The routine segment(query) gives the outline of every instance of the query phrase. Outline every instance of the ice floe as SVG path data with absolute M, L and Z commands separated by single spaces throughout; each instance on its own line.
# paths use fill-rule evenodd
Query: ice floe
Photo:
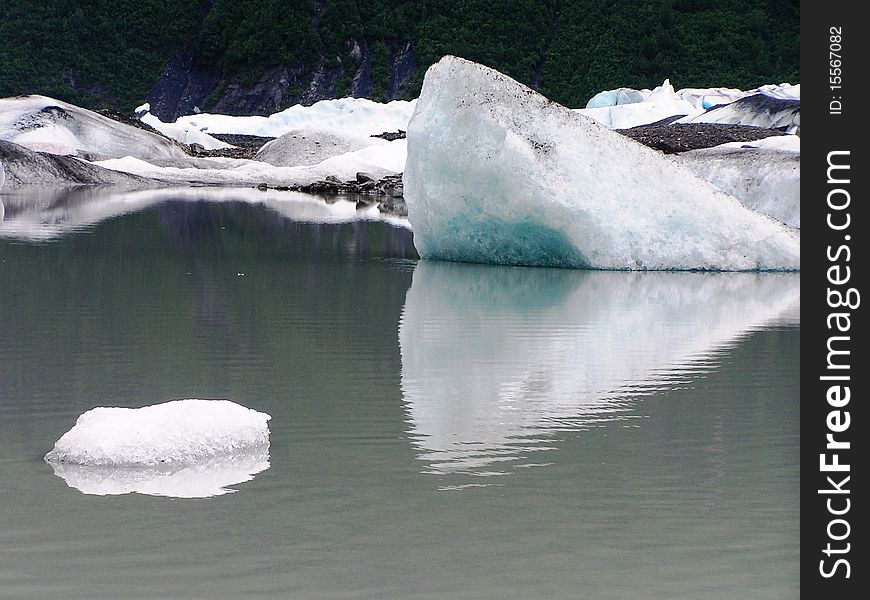
M 408 130 L 408 156 L 404 174 L 405 197 L 417 247 L 422 257 L 462 261 L 522 265 L 625 269 L 794 270 L 800 267 L 799 233 L 767 216 L 754 211 L 693 173 L 686 165 L 611 131 L 576 111 L 563 108 L 504 75 L 486 67 L 454 57 L 445 57 L 429 69 Z
M 87 411 L 78 418 L 74 426 L 57 441 L 54 447 L 45 457 L 46 462 L 72 464 L 96 467 L 180 467 L 238 453 L 255 451 L 269 447 L 268 414 L 256 411 L 227 400 L 209 400 L 190 399 L 172 401 L 140 408 L 99 407 Z

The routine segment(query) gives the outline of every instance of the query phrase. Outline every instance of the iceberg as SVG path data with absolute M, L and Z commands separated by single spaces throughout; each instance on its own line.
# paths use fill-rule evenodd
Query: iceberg
M 6 140 L 39 152 L 87 157 L 116 158 L 130 155 L 144 160 L 165 159 L 178 159 L 186 156 L 184 150 L 173 141 L 153 132 L 119 122 L 89 110 L 45 96 L 32 95 L 0 99 L 0 140 Z
M 762 93 L 758 93 L 740 98 L 728 104 L 714 107 L 698 115 L 689 115 L 679 122 L 704 123 L 740 124 L 773 129 L 780 129 L 796 135 L 800 135 L 800 98 L 779 97 Z
M 642 102 L 648 97 L 649 91 L 641 91 L 628 88 L 620 88 L 612 90 L 608 90 L 600 92 L 591 98 L 587 103 L 585 109 L 598 108 Z
M 12 188 L 26 185 L 49 186 L 113 185 L 127 187 L 146 187 L 154 183 L 136 176 L 107 169 L 72 156 L 33 151 L 25 147 L 12 142 L 0 140 L 0 161 L 6 162 L 6 186 Z
M 710 148 L 694 150 L 680 154 L 676 159 L 685 165 L 697 175 L 710 182 L 719 189 L 737 198 L 745 205 L 755 211 L 772 217 L 791 227 L 800 228 L 800 166 L 799 137 L 789 135 L 767 138 L 749 143 L 731 142 Z
M 520 465 L 541 464 L 540 451 L 552 449 L 558 432 L 584 430 L 612 420 L 626 422 L 644 396 L 697 382 L 715 364 L 718 355 L 758 328 L 799 324 L 800 320 L 800 275 L 795 273 L 742 273 L 602 272 L 486 266 L 421 260 L 416 267 L 400 321 L 401 387 L 409 424 L 409 437 L 431 474 L 509 474 Z
M 675 91 L 669 80 L 665 80 L 662 85 L 649 92 L 639 101 L 594 107 L 588 106 L 584 109 L 576 109 L 577 113 L 592 118 L 610 129 L 625 129 L 656 122 L 672 117 L 677 118 L 692 114 L 697 112 L 692 104 L 680 98 Z
M 707 270 L 798 270 L 800 266 L 800 232 L 749 208 L 701 178 L 680 162 L 612 131 L 582 114 L 558 105 L 497 71 L 456 57 L 446 57 L 427 70 L 421 95 L 408 128 L 408 147 L 403 184 L 416 249 L 423 258 L 501 264 L 602 269 Z
M 268 414 L 256 411 L 227 400 L 210 400 L 188 399 L 172 401 L 140 408 L 99 407 L 87 411 L 78 418 L 75 425 L 58 440 L 53 449 L 44 456 L 47 462 L 79 465 L 91 467 L 174 467 L 187 466 L 225 456 L 268 449 L 269 443 Z

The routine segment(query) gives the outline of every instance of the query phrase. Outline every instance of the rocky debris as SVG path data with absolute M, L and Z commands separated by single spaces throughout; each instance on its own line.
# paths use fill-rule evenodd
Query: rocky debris
M 643 144 L 668 154 L 672 154 L 716 146 L 729 142 L 750 142 L 773 136 L 785 135 L 782 131 L 747 125 L 700 123 L 666 123 L 645 125 L 616 131 Z
M 388 175 L 378 179 L 370 173 L 358 172 L 354 180 L 343 181 L 336 177 L 330 175 L 323 179 L 308 184 L 289 186 L 270 186 L 265 183 L 261 183 L 255 187 L 262 192 L 271 189 L 279 191 L 297 191 L 322 196 L 326 202 L 333 203 L 339 199 L 344 199 L 355 201 L 358 209 L 367 208 L 377 204 L 380 212 L 397 216 L 408 216 L 403 195 L 402 174 Z
M 237 134 L 212 133 L 211 136 L 219 140 L 230 144 L 239 148 L 246 148 L 253 149 L 256 153 L 263 145 L 277 138 L 264 136 Z
M 234 145 L 230 148 L 208 150 L 196 143 L 188 145 L 178 143 L 184 148 L 188 155 L 199 158 L 217 158 L 254 159 L 261 147 L 276 138 L 250 135 L 224 134 L 211 134 L 215 139 Z
M 395 132 L 383 132 L 379 134 L 373 134 L 369 137 L 384 139 L 388 141 L 392 141 L 400 139 L 407 139 L 406 131 L 400 129 Z
M 160 136 L 165 137 L 162 133 L 137 118 L 127 115 L 119 111 L 111 109 L 100 109 L 95 111 L 99 114 L 120 123 L 141 129 Z

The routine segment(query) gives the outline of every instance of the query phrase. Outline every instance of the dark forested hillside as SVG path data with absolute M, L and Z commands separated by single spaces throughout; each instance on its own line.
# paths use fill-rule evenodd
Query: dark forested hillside
M 723 85 L 748 88 L 768 82 L 799 81 L 799 2 L 780 0 L 612 0 L 0 0 L 0 96 L 38 92 L 90 107 L 110 107 L 128 110 L 148 98 L 159 116 L 169 118 L 196 108 L 239 114 L 269 113 L 292 104 L 346 95 L 385 99 L 417 96 L 425 69 L 445 54 L 455 54 L 501 70 L 566 105 L 579 106 L 598 90 L 623 86 L 652 87 L 668 76 L 677 87 Z

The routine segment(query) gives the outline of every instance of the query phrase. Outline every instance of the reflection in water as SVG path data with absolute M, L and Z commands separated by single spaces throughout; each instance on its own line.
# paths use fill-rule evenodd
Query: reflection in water
M 801 280 L 797 274 L 697 273 L 617 273 L 485 266 L 421 261 L 415 270 L 398 331 L 402 361 L 402 390 L 414 443 L 433 474 L 463 473 L 481 476 L 507 474 L 504 463 L 531 467 L 529 452 L 548 448 L 547 441 L 555 432 L 588 428 L 605 421 L 626 417 L 633 398 L 690 382 L 711 365 L 717 353 L 754 329 L 777 323 L 798 323 Z
M 306 194 L 293 192 L 261 191 L 245 188 L 168 188 L 125 192 L 109 188 L 80 187 L 76 188 L 26 188 L 4 195 L 0 207 L 0 237 L 31 241 L 50 240 L 86 229 L 107 219 L 142 210 L 150 206 L 172 200 L 222 202 L 239 202 L 266 206 L 282 217 L 300 222 L 338 224 L 362 220 L 382 220 L 401 227 L 408 227 L 407 219 L 381 215 L 375 207 L 359 211 L 353 201 L 339 201 L 329 204 L 322 199 Z M 5 202 L 5 220 L 2 216 Z
M 155 467 L 100 467 L 60 463 L 50 463 L 56 475 L 64 479 L 69 486 L 89 495 L 118 495 L 130 493 L 181 498 L 203 498 L 221 495 L 237 491 L 228 487 L 252 480 L 255 475 L 270 468 L 268 447 L 251 452 L 219 457 L 195 464 L 173 469 L 162 469 Z

